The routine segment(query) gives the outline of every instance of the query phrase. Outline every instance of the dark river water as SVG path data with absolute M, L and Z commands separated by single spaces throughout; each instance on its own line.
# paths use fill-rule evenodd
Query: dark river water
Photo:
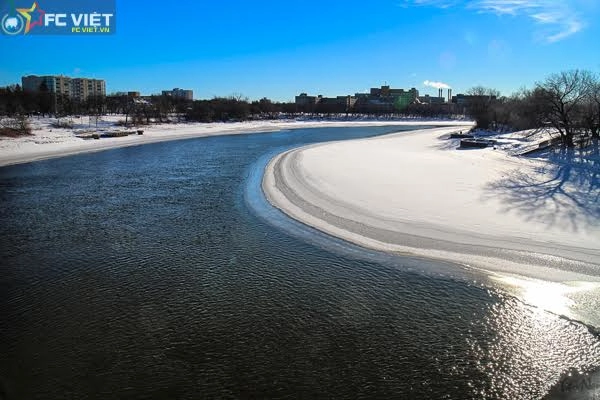
M 0 399 L 112 399 L 295 398 L 535 399 L 543 397 L 570 367 L 583 371 L 600 365 L 600 341 L 586 327 L 529 306 L 508 295 L 461 274 L 447 273 L 456 267 L 416 259 L 393 257 L 362 250 L 294 223 L 266 203 L 259 188 L 262 170 L 270 157 L 286 149 L 308 143 L 371 136 L 401 130 L 391 127 L 309 129 L 164 142 L 0 168 Z

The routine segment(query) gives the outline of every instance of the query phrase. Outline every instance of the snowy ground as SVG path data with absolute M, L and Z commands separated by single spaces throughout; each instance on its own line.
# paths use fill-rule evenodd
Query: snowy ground
M 160 141 L 218 135 L 239 134 L 297 128 L 384 125 L 448 125 L 457 124 L 457 121 L 391 120 L 355 120 L 349 121 L 341 119 L 329 121 L 318 121 L 310 120 L 302 121 L 292 120 L 260 121 L 229 123 L 182 123 L 158 124 L 139 127 L 144 130 L 143 136 L 133 135 L 124 137 L 93 139 L 83 139 L 78 136 L 94 133 L 104 133 L 114 131 L 131 131 L 136 129 L 116 126 L 117 121 L 124 120 L 124 116 L 105 116 L 97 123 L 87 117 L 75 118 L 63 118 L 60 122 L 73 121 L 73 129 L 54 128 L 50 125 L 58 120 L 52 118 L 30 119 L 33 135 L 19 138 L 0 138 L 0 166 L 74 154 L 82 152 L 98 151 L 118 147 L 137 145 Z
M 280 154 L 269 163 L 263 182 L 263 189 L 270 202 L 294 218 L 335 236 L 374 249 L 448 260 L 490 273 L 503 283 L 518 284 L 529 293 L 547 291 L 546 295 L 532 297 L 531 301 L 559 313 L 570 315 L 565 306 L 573 301 L 567 297 L 559 306 L 555 304 L 561 293 L 572 297 L 581 289 L 597 291 L 593 298 L 587 300 L 588 314 L 584 319 L 600 324 L 600 283 L 600 161 L 597 150 L 581 155 L 548 152 L 528 157 L 511 156 L 516 150 L 535 147 L 555 133 L 529 131 L 495 136 L 496 148 L 458 150 L 459 140 L 447 138 L 449 133 L 471 128 L 464 126 L 401 133 L 377 138 L 314 145 Z M 480 136 L 492 136 L 481 131 Z

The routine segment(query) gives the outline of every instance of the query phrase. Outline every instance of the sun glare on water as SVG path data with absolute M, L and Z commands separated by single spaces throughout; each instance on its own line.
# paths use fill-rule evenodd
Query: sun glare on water
M 516 291 L 517 297 L 527 304 L 537 308 L 541 311 L 546 311 L 573 319 L 573 308 L 577 303 L 570 297 L 576 294 L 600 288 L 600 284 L 596 282 L 584 282 L 580 281 L 568 282 L 551 282 L 535 279 L 517 276 L 493 276 L 492 279 L 509 287 Z

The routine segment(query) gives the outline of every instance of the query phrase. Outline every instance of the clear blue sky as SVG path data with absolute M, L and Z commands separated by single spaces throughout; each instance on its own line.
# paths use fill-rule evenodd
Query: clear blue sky
M 299 91 L 330 96 L 358 92 L 387 83 L 394 87 L 417 87 L 424 95 L 438 92 L 423 85 L 424 80 L 445 82 L 453 87 L 455 95 L 475 85 L 491 86 L 508 95 L 522 86 L 530 86 L 550 73 L 579 67 L 600 73 L 600 0 L 359 0 L 252 1 L 242 0 L 181 0 L 172 2 L 117 0 L 117 33 L 109 36 L 0 36 L 0 86 L 20 82 L 20 76 L 28 74 L 62 74 L 106 79 L 108 92 L 134 90 L 148 94 L 175 87 L 193 89 L 196 99 L 240 93 L 254 100 L 264 96 L 277 100 L 291 100 Z M 44 0 L 38 0 L 42 9 Z

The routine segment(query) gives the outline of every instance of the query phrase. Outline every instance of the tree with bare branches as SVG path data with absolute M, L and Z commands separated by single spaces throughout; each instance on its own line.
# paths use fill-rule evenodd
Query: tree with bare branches
M 477 123 L 477 127 L 485 129 L 489 128 L 492 123 L 496 120 L 493 106 L 501 94 L 498 90 L 481 86 L 476 86 L 467 91 L 468 98 L 466 106 L 467 112 Z
M 600 139 L 600 76 L 596 76 L 591 83 L 589 94 L 589 103 L 591 118 L 593 122 L 591 130 L 592 137 L 596 139 Z
M 589 71 L 577 70 L 564 71 L 556 74 L 550 75 L 546 80 L 537 84 L 537 88 L 540 92 L 544 106 L 543 111 L 548 123 L 558 130 L 562 138 L 564 144 L 569 147 L 574 147 L 574 141 L 573 139 L 578 122 L 578 114 L 584 102 L 590 91 L 590 86 L 593 81 L 593 76 Z

